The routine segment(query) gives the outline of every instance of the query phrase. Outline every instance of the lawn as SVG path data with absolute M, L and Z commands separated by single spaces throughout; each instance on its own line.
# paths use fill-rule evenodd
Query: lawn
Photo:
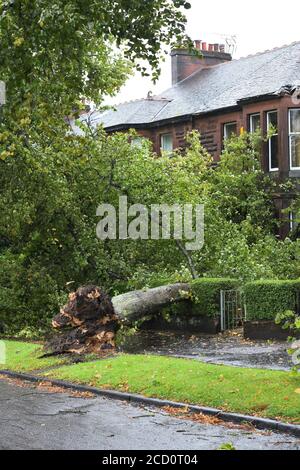
M 48 374 L 52 377 L 90 385 L 98 387 L 137 393 L 147 396 L 219 408 L 224 410 L 281 419 L 300 424 L 300 376 L 294 376 L 288 372 L 248 369 L 208 364 L 190 360 L 151 356 L 122 355 L 113 359 L 61 367 Z
M 61 358 L 50 358 L 38 359 L 44 352 L 41 345 L 32 343 L 6 340 L 2 342 L 5 344 L 6 354 L 5 363 L 3 364 L 0 363 L 0 369 L 6 369 L 15 371 L 26 372 L 40 369 L 44 369 L 51 366 L 62 364 L 66 361 Z
M 38 359 L 42 352 L 41 345 L 11 341 L 5 341 L 7 349 L 7 363 L 0 368 L 18 371 L 30 371 L 55 366 L 60 366 L 40 375 L 65 380 L 72 382 L 91 385 L 97 387 L 141 394 L 145 396 L 165 399 L 218 408 L 228 411 L 262 416 L 300 424 L 300 375 L 296 376 L 288 372 L 241 368 L 208 364 L 192 360 L 153 356 L 133 355 L 119 355 L 112 359 L 106 359 L 69 365 L 64 364 L 62 359 L 52 358 Z

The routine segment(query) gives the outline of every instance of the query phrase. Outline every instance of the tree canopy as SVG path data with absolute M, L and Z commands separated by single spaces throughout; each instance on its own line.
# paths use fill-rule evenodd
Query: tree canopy
M 99 104 L 104 94 L 112 95 L 117 91 L 124 81 L 131 65 L 145 72 L 144 60 L 152 66 L 154 79 L 159 75 L 159 64 L 166 46 L 186 40 L 184 10 L 191 6 L 184 0 L 0 0 L 0 76 L 7 84 L 8 102 L 17 101 L 19 106 L 25 99 L 32 99 L 35 106 L 40 101 L 48 108 L 63 112 L 82 98 L 89 99 Z
M 186 41 L 184 9 L 190 4 L 182 0 L 1 0 L 0 4 L 0 78 L 7 84 L 7 102 L 0 110 L 0 327 L 8 332 L 17 332 L 27 327 L 44 328 L 62 303 L 69 289 L 74 289 L 83 284 L 102 284 L 112 295 L 130 289 L 190 279 L 196 273 L 200 276 L 223 276 L 250 280 L 262 277 L 290 278 L 299 276 L 298 244 L 290 240 L 278 241 L 274 228 L 274 208 L 272 195 L 276 182 L 263 174 L 259 166 L 259 136 L 244 134 L 227 142 L 218 168 L 214 169 L 197 133 L 187 136 L 187 149 L 160 156 L 153 153 L 150 142 L 146 141 L 139 147 L 130 145 L 132 133 L 106 135 L 102 128 L 83 127 L 82 135 L 76 135 L 69 130 L 67 115 L 78 116 L 85 100 L 91 100 L 100 105 L 104 96 L 116 94 L 133 67 L 141 68 L 145 60 L 153 67 L 155 79 L 159 71 L 159 60 L 166 46 Z M 96 208 L 105 201 L 117 206 L 119 195 L 127 195 L 129 204 L 205 204 L 205 246 L 200 252 L 187 253 L 173 240 L 96 240 Z

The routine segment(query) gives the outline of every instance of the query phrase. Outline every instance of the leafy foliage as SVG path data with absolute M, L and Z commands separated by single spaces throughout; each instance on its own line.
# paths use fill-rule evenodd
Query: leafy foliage
M 300 370 L 300 341 L 294 341 L 294 339 L 300 337 L 300 318 L 299 314 L 294 311 L 290 310 L 285 310 L 287 311 L 281 312 L 277 315 L 275 320 L 276 324 L 280 325 L 283 329 L 291 331 L 292 336 L 288 338 L 290 344 L 289 346 L 288 353 L 292 356 L 292 360 L 294 365 L 292 371 L 297 374 Z
M 25 95 L 36 103 L 39 101 L 54 111 L 56 106 L 74 105 L 80 98 L 90 99 L 99 103 L 103 94 L 113 94 L 123 82 L 124 74 L 119 73 L 124 65 L 123 57 L 145 72 L 144 61 L 148 62 L 154 70 L 154 77 L 158 77 L 160 58 L 167 45 L 185 41 L 191 46 L 190 40 L 185 35 L 186 20 L 181 8 L 186 9 L 190 8 L 190 4 L 184 0 L 133 0 L 129 2 L 125 0 L 2 0 L 0 6 L 0 37 L 1 45 L 0 58 L 2 79 L 8 83 L 8 98 L 23 102 Z M 123 55 L 113 53 L 116 45 L 121 49 Z
M 141 157 L 137 154 L 135 162 L 126 135 L 109 139 L 100 131 L 94 136 L 87 131 L 85 137 L 70 134 L 69 118 L 78 117 L 85 108 L 85 99 L 100 105 L 104 96 L 116 94 L 133 67 L 146 61 L 153 67 L 155 78 L 159 72 L 160 51 L 167 45 L 188 40 L 185 35 L 185 18 L 180 7 L 189 8 L 189 3 L 184 0 L 127 1 L 123 0 L 32 0 L 2 0 L 0 4 L 0 78 L 6 82 L 7 104 L 0 109 L 0 200 L 1 219 L 0 240 L 0 301 L 2 330 L 14 332 L 33 327 L 43 330 L 71 287 L 90 281 L 106 284 L 113 290 L 123 289 L 133 270 L 134 248 L 129 255 L 127 247 L 97 243 L 95 232 L 97 203 L 103 202 L 115 156 L 119 159 L 118 172 L 122 170 L 129 155 L 127 176 L 134 172 L 133 163 L 141 164 Z
M 231 443 L 225 443 L 220 446 L 217 450 L 222 451 L 233 451 L 237 450 L 234 446 L 234 444 L 230 442 Z
M 194 311 L 203 316 L 212 317 L 217 317 L 220 313 L 220 292 L 223 290 L 234 290 L 239 288 L 239 281 L 232 279 L 217 279 L 201 278 L 203 279 L 198 279 L 192 282 L 191 290 L 192 292 L 192 299 L 195 305 Z
M 288 280 L 284 281 L 274 280 L 263 280 L 247 283 L 243 288 L 247 310 L 247 320 L 275 320 L 278 314 L 280 314 L 288 310 L 296 311 L 297 297 L 300 293 L 300 280 Z
M 19 147 L 15 155 L 0 162 L 3 169 L 0 174 L 1 246 L 0 292 L 1 320 L 6 330 L 18 331 L 26 327 L 46 328 L 50 319 L 64 301 L 67 292 L 87 283 L 103 285 L 111 295 L 138 288 L 151 287 L 170 282 L 192 281 L 191 262 L 200 277 L 230 277 L 239 280 L 251 280 L 262 277 L 297 277 L 299 270 L 296 253 L 297 242 L 280 242 L 263 223 L 270 211 L 271 195 L 264 214 L 261 201 L 261 226 L 257 217 L 254 224 L 249 214 L 255 213 L 254 193 L 257 186 L 257 198 L 266 199 L 262 191 L 264 182 L 261 176 L 251 183 L 252 203 L 236 193 L 238 185 L 244 186 L 239 170 L 236 175 L 239 184 L 223 183 L 228 178 L 235 182 L 235 176 L 229 172 L 230 159 L 214 171 L 210 164 L 211 158 L 201 145 L 197 133 L 193 133 L 188 137 L 189 145 L 184 152 L 175 152 L 172 158 L 166 156 L 158 157 L 152 153 L 149 142 L 145 141 L 141 147 L 132 147 L 127 134 L 106 135 L 99 127 L 96 131 L 87 127 L 83 135 L 64 134 L 64 127 L 56 126 L 40 136 L 33 133 L 35 140 L 26 147 Z M 150 209 L 151 204 L 165 203 L 170 204 L 205 204 L 205 245 L 202 251 L 189 254 L 189 259 L 174 240 L 109 240 L 101 241 L 96 239 L 96 208 L 101 203 L 109 203 L 118 208 L 119 195 L 127 195 L 128 204 L 139 203 Z M 218 310 L 211 285 L 212 293 L 200 292 L 208 305 L 203 305 L 203 314 L 214 315 Z M 244 215 L 234 222 L 232 213 Z M 250 179 L 246 171 L 243 178 Z
M 131 134 L 106 135 L 101 128 L 95 129 L 81 124 L 82 135 L 74 135 L 70 130 L 70 121 L 79 117 L 86 108 L 86 100 L 101 105 L 103 98 L 116 93 L 134 66 L 145 72 L 144 60 L 154 69 L 154 78 L 158 77 L 160 54 L 166 46 L 190 41 L 185 36 L 185 18 L 180 7 L 189 8 L 189 3 L 184 0 L 131 0 L 52 0 L 2 0 L 0 4 L 0 78 L 7 84 L 7 104 L 0 109 L 0 300 L 1 329 L 7 332 L 44 330 L 68 292 L 83 284 L 101 284 L 112 294 L 139 287 L 152 286 L 172 280 L 190 280 L 196 277 L 227 277 L 244 280 L 300 276 L 296 241 L 278 242 L 275 235 L 274 210 L 272 194 L 279 184 L 265 176 L 259 168 L 260 136 L 244 134 L 227 142 L 218 168 L 213 170 L 211 157 L 202 146 L 197 131 L 187 136 L 187 149 L 159 157 L 153 153 L 149 142 L 145 141 L 141 147 L 131 147 L 130 142 Z M 153 204 L 205 204 L 205 247 L 201 252 L 187 253 L 182 243 L 171 240 L 139 240 L 99 241 L 96 237 L 96 208 L 101 202 L 117 206 L 120 195 L 126 195 L 130 204 L 141 203 L 148 208 Z

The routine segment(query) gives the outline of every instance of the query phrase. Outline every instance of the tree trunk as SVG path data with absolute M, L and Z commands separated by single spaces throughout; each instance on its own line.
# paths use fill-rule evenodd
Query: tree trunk
M 173 284 L 152 289 L 135 291 L 123 294 L 112 298 L 112 303 L 116 314 L 120 319 L 129 323 L 142 319 L 144 317 L 157 313 L 163 308 L 171 304 L 182 300 L 183 298 L 182 294 L 189 292 L 190 288 L 189 284 Z
M 76 353 L 78 354 L 107 352 L 115 349 L 115 334 L 122 323 L 131 324 L 136 321 L 159 312 L 163 308 L 173 303 L 178 302 L 184 299 L 184 293 L 188 293 L 190 289 L 189 284 L 175 284 L 151 289 L 131 292 L 117 296 L 111 299 L 100 287 L 94 286 L 83 287 L 69 295 L 69 303 L 63 307 L 58 315 L 53 319 L 52 324 L 55 329 L 60 331 L 47 343 L 46 348 L 52 354 Z

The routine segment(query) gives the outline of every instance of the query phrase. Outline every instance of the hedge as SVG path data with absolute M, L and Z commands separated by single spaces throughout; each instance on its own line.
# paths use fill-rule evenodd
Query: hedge
M 195 314 L 210 317 L 217 317 L 220 313 L 220 293 L 222 290 L 226 291 L 239 289 L 240 285 L 239 281 L 235 279 L 225 278 L 215 279 L 205 278 L 201 278 L 196 280 L 192 282 L 191 287 L 192 296 L 194 305 L 193 312 Z
M 186 317 L 188 316 L 193 317 L 200 316 L 213 318 L 220 315 L 220 292 L 223 290 L 234 290 L 240 287 L 239 281 L 232 279 L 219 279 L 201 278 L 191 282 L 191 297 L 181 302 L 175 303 L 164 308 L 160 313 L 167 318 L 174 316 L 181 317 Z
M 283 280 L 264 280 L 247 283 L 244 287 L 244 300 L 246 307 L 247 320 L 251 321 L 260 320 L 275 320 L 277 314 L 285 312 L 287 310 L 291 310 L 295 311 L 297 303 L 297 297 L 300 292 L 300 280 Z

